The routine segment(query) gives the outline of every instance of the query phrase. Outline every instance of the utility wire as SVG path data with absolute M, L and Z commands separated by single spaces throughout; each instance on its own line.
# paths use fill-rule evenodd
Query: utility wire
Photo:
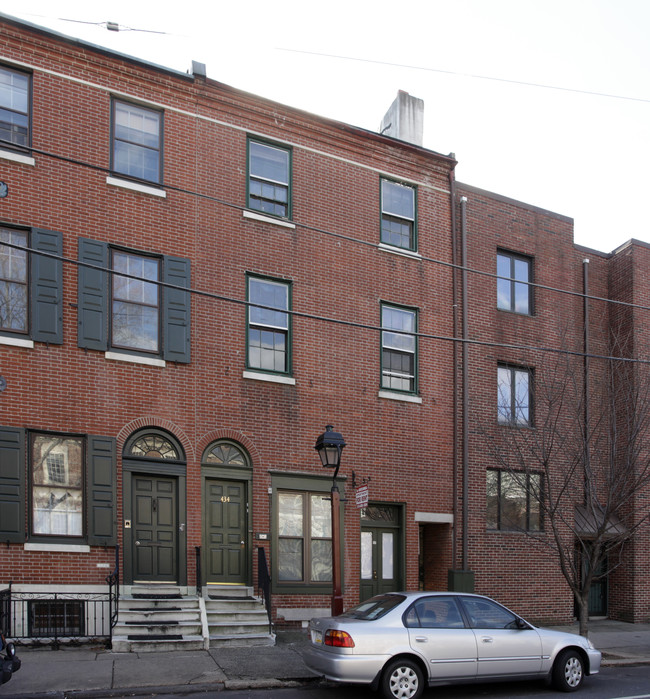
M 279 47 L 279 50 L 288 52 L 349 61 L 353 61 L 421 71 L 432 72 L 443 74 L 505 83 L 552 90 L 623 100 L 646 103 L 650 103 L 650 99 L 627 96 L 580 89 L 549 85 L 545 84 L 497 77 L 485 75 L 440 69 L 421 66 L 348 56 Z
M 650 306 L 585 294 L 579 292 L 541 284 L 534 282 L 528 282 L 528 287 L 592 301 L 596 301 L 638 310 L 650 311 Z M 292 221 L 296 228 L 332 237 L 365 246 L 377 250 L 377 243 L 361 239 L 300 222 Z M 436 264 L 457 271 L 462 271 L 492 279 L 507 279 L 495 273 L 472 268 L 426 256 L 421 254 L 417 260 Z M 163 189 L 210 201 L 236 210 L 243 211 L 248 210 L 248 207 L 236 204 L 214 196 L 171 185 L 165 184 Z M 30 151 L 41 155 L 110 175 L 114 174 L 110 168 L 89 163 L 36 148 L 30 148 Z M 0 138 L 0 145 L 5 144 L 12 146 L 10 141 Z
M 110 275 L 133 280 L 214 300 L 231 303 L 248 308 L 252 307 L 284 313 L 288 316 L 331 323 L 336 325 L 373 331 L 378 333 L 388 330 L 381 326 L 336 318 L 327 316 L 288 309 L 286 310 L 213 292 L 186 287 L 159 280 L 149 280 L 139 276 L 117 271 L 113 269 L 25 246 L 0 241 L 0 247 L 5 246 L 48 258 L 58 260 L 71 265 L 96 270 Z M 543 352 L 572 357 L 610 360 L 628 364 L 650 365 L 650 360 L 589 353 L 554 347 L 524 345 L 481 340 L 419 332 L 399 333 L 420 339 L 449 342 L 481 347 L 492 347 L 532 352 Z

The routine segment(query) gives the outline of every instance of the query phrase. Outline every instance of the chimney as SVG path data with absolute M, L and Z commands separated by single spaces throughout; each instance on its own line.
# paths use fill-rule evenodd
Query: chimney
M 420 146 L 423 144 L 423 121 L 424 103 L 422 99 L 410 96 L 407 92 L 400 90 L 395 100 L 381 122 L 380 133 L 404 141 Z

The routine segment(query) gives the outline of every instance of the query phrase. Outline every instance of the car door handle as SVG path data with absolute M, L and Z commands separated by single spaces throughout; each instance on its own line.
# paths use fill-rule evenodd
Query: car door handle
M 428 638 L 429 637 L 421 636 L 416 636 L 415 639 L 415 641 L 420 643 L 425 642 L 427 642 Z
M 481 639 L 483 643 L 493 643 L 493 639 L 494 640 L 492 637 L 484 636 Z

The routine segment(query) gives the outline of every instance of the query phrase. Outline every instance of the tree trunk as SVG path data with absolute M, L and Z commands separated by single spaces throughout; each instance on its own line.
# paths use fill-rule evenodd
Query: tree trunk
M 578 610 L 579 634 L 584 637 L 588 637 L 589 627 L 589 611 L 588 607 L 589 603 L 589 599 L 588 595 L 580 595 L 576 597 Z

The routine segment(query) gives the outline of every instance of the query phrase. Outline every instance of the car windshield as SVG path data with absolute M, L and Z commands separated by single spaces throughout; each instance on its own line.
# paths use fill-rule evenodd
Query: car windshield
M 404 601 L 405 597 L 401 595 L 392 594 L 390 595 L 382 595 L 376 596 L 351 608 L 341 615 L 343 617 L 358 619 L 370 620 L 379 619 L 392 609 Z

